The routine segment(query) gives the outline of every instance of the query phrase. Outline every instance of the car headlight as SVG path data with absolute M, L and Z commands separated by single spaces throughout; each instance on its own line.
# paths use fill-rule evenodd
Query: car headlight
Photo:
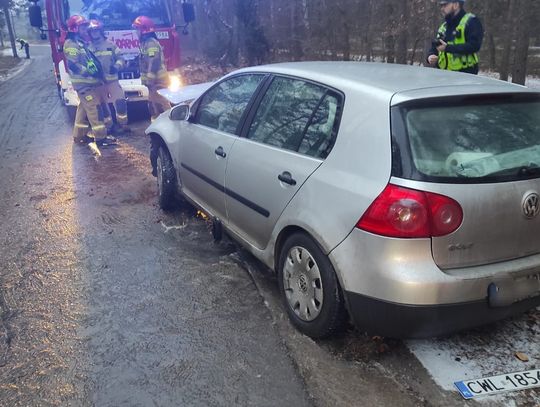
M 178 75 L 171 75 L 169 81 L 168 91 L 175 92 L 179 91 L 182 86 L 182 81 L 180 76 Z

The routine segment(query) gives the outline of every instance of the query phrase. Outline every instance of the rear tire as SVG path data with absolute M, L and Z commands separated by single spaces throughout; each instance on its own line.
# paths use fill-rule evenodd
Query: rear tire
M 295 233 L 287 238 L 280 252 L 278 266 L 278 281 L 282 299 L 288 315 L 291 321 L 299 331 L 315 339 L 331 336 L 342 329 L 346 321 L 346 313 L 343 295 L 332 264 L 312 238 L 303 233 Z
M 158 195 L 158 201 L 160 208 L 166 211 L 172 210 L 176 204 L 176 197 L 178 185 L 175 169 L 169 151 L 164 145 L 160 145 L 158 150 L 157 161 L 157 173 Z

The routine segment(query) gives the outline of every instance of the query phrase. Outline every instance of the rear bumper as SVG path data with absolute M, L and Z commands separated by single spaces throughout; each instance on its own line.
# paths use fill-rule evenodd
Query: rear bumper
M 329 257 L 338 275 L 342 289 L 347 295 L 349 312 L 359 328 L 377 334 L 394 337 L 421 337 L 442 335 L 496 321 L 540 305 L 540 254 L 498 263 L 443 271 L 433 261 L 430 239 L 390 239 L 355 229 L 342 243 L 329 253 Z
M 356 325 L 371 334 L 397 338 L 419 338 L 440 336 L 494 322 L 512 316 L 517 315 L 540 305 L 540 295 L 505 307 L 490 308 L 488 300 L 464 303 L 425 306 L 409 305 L 387 302 L 351 292 L 346 292 L 350 315 Z

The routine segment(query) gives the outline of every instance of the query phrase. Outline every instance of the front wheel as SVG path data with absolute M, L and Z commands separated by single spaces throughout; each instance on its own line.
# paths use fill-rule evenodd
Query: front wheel
M 158 198 L 158 202 L 161 209 L 168 211 L 173 209 L 176 203 L 177 183 L 177 179 L 172 159 L 169 152 L 165 146 L 160 145 L 158 149 L 156 171 L 157 169 Z
M 278 267 L 278 280 L 283 302 L 289 317 L 294 325 L 303 333 L 313 338 L 322 338 L 330 336 L 343 328 L 346 318 L 346 314 L 343 296 L 333 267 L 329 260 L 316 243 L 307 235 L 303 233 L 295 233 L 286 239 L 280 253 Z

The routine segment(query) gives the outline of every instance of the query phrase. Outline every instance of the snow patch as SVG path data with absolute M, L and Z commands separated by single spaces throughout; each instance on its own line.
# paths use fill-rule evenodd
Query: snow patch
M 540 335 L 540 307 L 522 316 L 473 330 L 463 332 L 449 337 L 426 340 L 412 340 L 406 341 L 407 346 L 428 371 L 438 385 L 445 390 L 457 392 L 453 382 L 538 368 L 540 363 L 540 347 L 537 342 Z M 523 405 L 522 397 L 527 397 L 535 403 L 540 403 L 540 394 L 534 390 L 525 390 L 480 398 L 479 402 L 504 402 L 504 405 Z M 514 354 L 519 351 L 528 356 L 529 362 L 522 362 Z

